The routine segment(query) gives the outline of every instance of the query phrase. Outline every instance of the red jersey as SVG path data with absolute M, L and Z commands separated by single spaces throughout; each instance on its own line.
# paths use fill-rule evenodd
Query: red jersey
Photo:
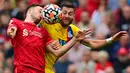
M 108 67 L 112 67 L 112 66 L 111 62 L 106 62 L 104 66 L 103 66 L 99 63 L 96 64 L 96 73 L 104 73 L 104 70 Z
M 12 27 L 16 27 L 17 29 L 16 36 L 12 39 L 11 40 L 12 43 L 14 48 L 14 70 L 15 68 L 14 72 L 17 73 L 44 73 L 45 64 L 45 60 L 44 55 L 45 57 L 45 51 L 44 47 L 48 45 L 48 44 L 52 42 L 52 39 L 51 39 L 49 34 L 48 33 L 44 28 L 40 28 L 36 26 L 36 24 L 25 22 L 18 20 L 13 18 L 10 22 L 8 28 Z

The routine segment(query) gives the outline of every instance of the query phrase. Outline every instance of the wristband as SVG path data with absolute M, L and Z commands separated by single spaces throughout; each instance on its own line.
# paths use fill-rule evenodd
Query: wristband
M 112 42 L 112 37 L 111 37 L 107 39 L 106 38 L 106 42 L 109 44 L 113 43 Z

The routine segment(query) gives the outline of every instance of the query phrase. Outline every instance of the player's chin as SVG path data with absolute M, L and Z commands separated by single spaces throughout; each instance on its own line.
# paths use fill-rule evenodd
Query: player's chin
M 40 19 L 38 19 L 34 22 L 37 24 L 41 21 L 41 17 Z
M 69 21 L 66 20 L 62 22 L 64 22 L 64 24 L 69 24 Z

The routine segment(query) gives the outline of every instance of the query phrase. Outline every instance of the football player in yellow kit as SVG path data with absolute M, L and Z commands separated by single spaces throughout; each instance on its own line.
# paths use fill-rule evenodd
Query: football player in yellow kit
M 43 22 L 40 24 L 42 24 L 42 28 L 43 26 L 49 33 L 53 40 L 58 40 L 61 46 L 62 46 L 68 42 L 70 40 L 71 40 L 72 37 L 75 36 L 75 35 L 80 29 L 74 25 L 73 26 L 72 22 L 74 18 L 75 9 L 74 5 L 70 2 L 69 1 L 65 1 L 61 4 L 62 14 L 62 18 L 60 23 L 52 24 L 54 25 L 47 24 Z M 110 43 L 113 41 L 115 41 L 122 36 L 126 35 L 128 33 L 124 31 L 121 31 L 119 32 L 110 38 L 103 40 L 96 40 L 85 38 L 87 39 L 82 40 L 82 42 L 81 43 L 92 48 L 98 48 Z M 46 62 L 45 73 L 54 73 L 52 69 L 53 69 L 53 66 L 59 57 L 54 55 L 55 54 L 49 53 L 51 52 L 46 52 L 45 58 Z

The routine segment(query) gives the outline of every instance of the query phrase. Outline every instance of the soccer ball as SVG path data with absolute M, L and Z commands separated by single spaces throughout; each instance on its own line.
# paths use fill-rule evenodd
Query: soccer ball
M 46 5 L 43 9 L 41 13 L 42 13 L 43 21 L 49 24 L 52 24 L 59 23 L 62 16 L 61 12 L 61 8 L 58 6 L 54 4 L 50 4 Z

